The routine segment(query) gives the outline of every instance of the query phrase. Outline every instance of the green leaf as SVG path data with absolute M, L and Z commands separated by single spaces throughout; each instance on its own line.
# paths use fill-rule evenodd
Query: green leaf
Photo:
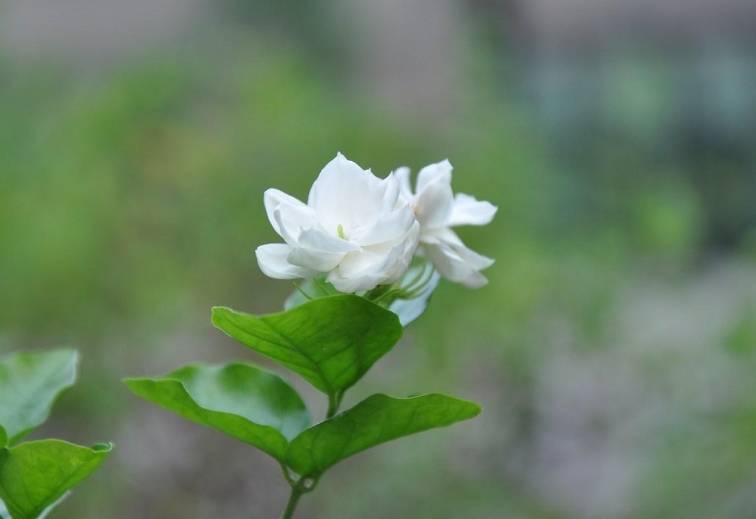
M 65 496 L 68 491 L 92 474 L 112 450 L 112 445 L 97 445 L 90 448 L 78 446 L 59 440 L 44 440 L 24 443 L 17 446 L 0 449 L 0 495 L 12 519 L 36 519 L 42 517 Z
M 450 425 L 456 422 L 473 418 L 481 412 L 480 406 L 474 403 L 439 394 L 428 394 L 405 399 L 398 399 L 377 393 L 353 408 L 309 428 L 292 441 L 287 452 L 286 464 L 303 477 L 317 477 L 329 468 L 347 457 L 386 442 L 426 430 Z
M 31 353 L 17 353 L 0 358 L 0 424 L 5 430 L 7 441 L 0 445 L 12 444 L 41 424 L 46 420 L 53 404 L 62 393 L 74 384 L 76 376 L 77 353 L 73 350 L 51 350 L 51 351 Z
M 7 434 L 5 430 L 1 425 L 0 428 L 0 447 L 8 445 L 8 439 Z
M 163 408 L 176 413 L 189 420 L 213 428 L 239 440 L 257 447 L 280 461 L 284 459 L 288 441 L 310 425 L 310 417 L 299 395 L 280 376 L 248 364 L 235 363 L 224 366 L 188 366 L 157 379 L 127 379 L 123 382 L 137 395 Z
M 350 387 L 360 379 L 376 361 L 393 348 L 401 337 L 403 329 L 396 315 L 363 298 L 352 295 L 338 295 L 315 300 L 282 313 L 258 317 L 236 312 L 227 308 L 217 307 L 213 309 L 212 321 L 215 326 L 248 347 L 276 361 L 299 374 L 320 391 L 332 396 Z

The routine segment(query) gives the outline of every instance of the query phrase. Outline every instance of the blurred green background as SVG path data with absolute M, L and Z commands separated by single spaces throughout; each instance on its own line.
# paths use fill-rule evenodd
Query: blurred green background
M 263 277 L 253 256 L 256 246 L 278 240 L 264 216 L 262 192 L 272 186 L 304 199 L 312 181 L 337 151 L 382 176 L 398 166 L 421 167 L 448 157 L 455 167 L 454 188 L 500 206 L 492 226 L 460 230 L 468 246 L 495 259 L 488 286 L 476 292 L 442 283 L 427 313 L 408 329 L 404 341 L 347 396 L 347 406 L 378 390 L 396 396 L 437 390 L 482 402 L 486 412 L 472 422 L 391 444 L 350 459 L 328 473 L 301 505 L 301 518 L 538 519 L 739 519 L 756 517 L 756 85 L 756 2 L 621 2 L 613 0 L 452 0 L 382 1 L 122 0 L 12 0 L 0 3 L 0 353 L 72 344 L 83 352 L 80 380 L 36 437 L 59 437 L 80 443 L 114 440 L 117 453 L 55 513 L 59 518 L 268 518 L 280 515 L 288 490 L 275 462 L 257 451 L 139 401 L 118 381 L 123 376 L 157 375 L 192 362 L 265 361 L 210 326 L 210 306 L 222 304 L 253 313 L 278 312 L 292 285 Z M 325 409 L 322 396 L 286 372 L 318 417 Z

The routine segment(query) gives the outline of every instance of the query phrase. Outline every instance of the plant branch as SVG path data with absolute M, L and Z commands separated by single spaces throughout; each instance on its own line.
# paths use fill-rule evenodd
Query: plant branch
M 299 500 L 303 493 L 299 486 L 300 485 L 291 485 L 292 490 L 286 508 L 281 518 L 282 519 L 291 519 L 295 510 Z

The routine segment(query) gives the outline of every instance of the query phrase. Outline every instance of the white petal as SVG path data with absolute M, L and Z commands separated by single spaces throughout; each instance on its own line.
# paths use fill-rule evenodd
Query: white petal
M 360 251 L 349 253 L 337 268 L 330 273 L 327 280 L 335 286 L 340 292 L 352 292 L 364 290 L 370 290 L 381 284 L 390 284 L 401 278 L 408 268 L 417 245 L 419 230 L 419 225 L 416 221 L 403 239 L 389 247 L 385 245 L 369 248 L 364 248 Z
M 488 278 L 484 275 L 479 272 L 475 272 L 469 277 L 460 283 L 467 288 L 475 289 L 480 288 L 488 284 Z
M 380 194 L 380 206 L 373 208 L 373 214 L 367 214 L 367 218 L 379 218 L 387 212 L 391 211 L 396 208 L 399 203 L 400 193 L 400 183 L 393 173 L 390 173 L 385 179 L 381 180 L 377 186 L 376 185 L 377 194 Z
M 468 225 L 485 225 L 491 222 L 498 209 L 497 207 L 486 201 L 479 201 L 472 196 L 461 193 L 458 193 L 454 200 L 453 209 L 448 224 L 449 226 Z
M 400 167 L 393 172 L 393 174 L 397 180 L 399 184 L 401 198 L 402 197 L 406 204 L 412 201 L 414 197 L 411 187 L 411 180 L 410 182 L 411 170 L 407 167 Z
M 487 279 L 479 271 L 489 267 L 493 264 L 494 260 L 481 255 L 467 248 L 451 230 L 445 229 L 438 232 L 422 235 L 422 242 L 423 251 L 439 272 L 446 278 L 472 288 L 482 286 L 487 283 Z
M 286 219 L 288 222 L 295 218 L 301 221 L 311 221 L 314 216 L 314 212 L 305 204 L 293 197 L 276 189 L 267 189 L 264 194 L 264 205 L 270 222 L 276 232 L 281 235 L 280 225 L 275 217 L 275 211 L 280 208 L 282 212 L 300 215 L 302 216 L 292 216 Z
M 425 229 L 432 229 L 446 226 L 453 209 L 453 194 L 450 182 L 450 176 L 436 176 L 433 180 L 425 184 L 421 190 L 419 189 L 414 203 L 414 207 L 416 216 L 421 225 Z
M 256 255 L 260 268 L 264 274 L 270 277 L 278 279 L 292 279 L 313 277 L 319 273 L 290 264 L 287 259 L 288 256 L 291 251 L 291 247 L 284 244 L 269 244 L 258 247 L 256 251 Z
M 285 204 L 277 206 L 273 213 L 273 220 L 276 224 L 274 227 L 287 244 L 293 247 L 298 247 L 298 238 L 303 227 L 311 227 L 314 223 L 314 218 L 303 212 Z
M 369 172 L 362 169 L 355 163 L 346 159 L 341 153 L 325 166 L 311 188 L 308 199 L 308 206 L 315 210 L 324 228 L 329 232 L 335 232 L 340 224 L 345 228 L 350 228 L 355 217 L 355 211 L 361 211 L 359 206 L 369 196 L 378 180 Z
M 416 193 L 419 194 L 429 184 L 437 180 L 442 179 L 446 184 L 451 184 L 452 176 L 452 166 L 448 160 L 445 160 L 441 162 L 429 165 L 421 169 L 418 175 Z
M 344 257 L 345 253 L 325 253 L 321 251 L 315 251 L 311 249 L 298 247 L 293 247 L 287 258 L 290 263 L 297 266 L 322 273 L 329 272 L 337 267 Z
M 475 270 L 483 270 L 491 266 L 496 261 L 471 250 L 466 246 L 455 232 L 448 228 L 437 229 L 424 234 L 423 240 L 429 243 L 442 242 L 448 245 L 469 265 Z
M 340 254 L 359 249 L 359 246 L 346 240 L 328 234 L 318 229 L 303 229 L 299 235 L 298 242 L 302 247 L 326 253 Z
M 406 205 L 401 208 L 387 214 L 368 227 L 357 230 L 351 237 L 352 240 L 362 246 L 368 246 L 393 241 L 399 239 L 408 232 L 416 221 L 414 214 L 409 206 Z

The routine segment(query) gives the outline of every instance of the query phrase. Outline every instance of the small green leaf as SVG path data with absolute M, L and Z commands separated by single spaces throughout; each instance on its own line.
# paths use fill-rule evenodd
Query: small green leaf
M 74 384 L 76 376 L 77 353 L 73 350 L 52 350 L 43 352 L 27 353 L 17 353 L 0 358 L 0 424 L 5 430 L 7 441 L 1 444 L 12 444 L 41 424 L 46 420 L 53 404 L 62 393 Z
M 329 468 L 345 458 L 380 444 L 426 430 L 445 426 L 477 416 L 482 409 L 477 404 L 440 394 L 428 394 L 405 399 L 398 399 L 377 393 L 351 409 L 306 430 L 291 442 L 287 451 L 286 464 L 303 477 L 317 477 Z
M 176 413 L 189 420 L 213 428 L 239 440 L 257 447 L 280 461 L 284 459 L 288 441 L 310 425 L 310 417 L 299 395 L 280 376 L 248 364 L 235 363 L 224 366 L 188 366 L 157 379 L 128 379 L 123 382 L 137 395 L 163 408 Z
M 0 449 L 0 495 L 12 519 L 37 519 L 44 516 L 56 504 L 63 498 L 68 491 L 92 474 L 112 450 L 112 445 L 97 445 L 90 448 L 78 446 L 59 440 L 43 440 L 24 443 L 17 446 Z
M 5 430 L 1 425 L 0 427 L 0 447 L 2 447 L 8 445 L 8 439 L 7 434 Z
M 403 330 L 396 315 L 360 297 L 352 295 L 338 295 L 315 300 L 282 313 L 258 317 L 236 312 L 227 308 L 217 307 L 213 309 L 213 324 L 241 343 L 298 373 L 319 390 L 329 395 L 334 395 L 350 387 L 360 379 L 376 361 L 392 349 L 401 337 Z

